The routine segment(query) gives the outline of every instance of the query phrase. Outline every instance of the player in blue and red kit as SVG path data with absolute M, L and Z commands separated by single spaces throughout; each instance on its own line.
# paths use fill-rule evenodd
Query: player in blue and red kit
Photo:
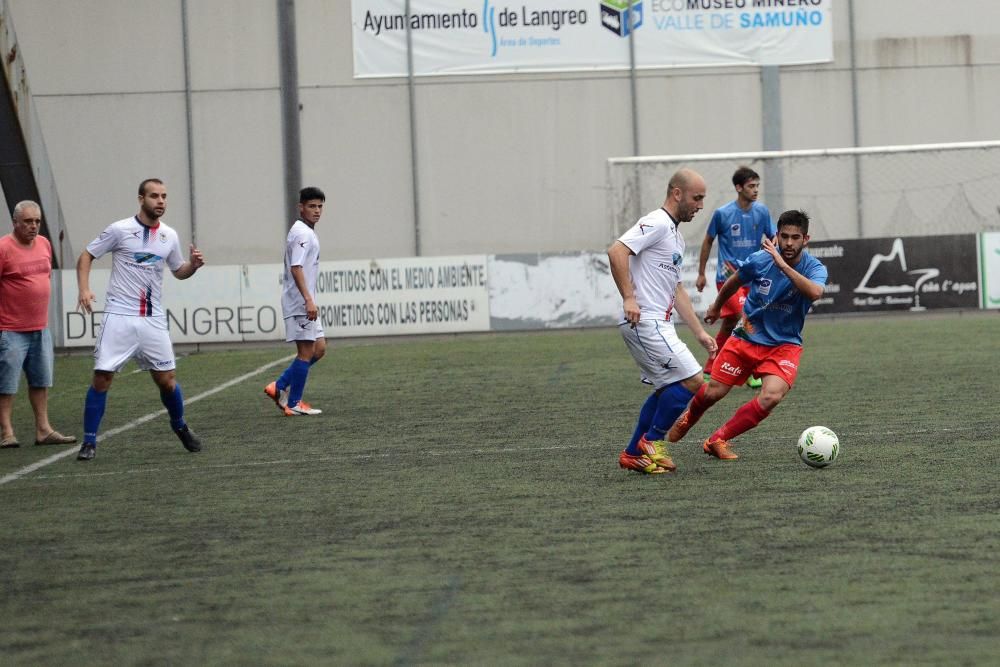
M 757 426 L 787 395 L 795 381 L 802 349 L 802 333 L 805 317 L 814 302 L 822 296 L 828 276 L 826 266 L 807 252 L 809 218 L 803 211 L 791 210 L 780 215 L 775 241 L 763 240 L 763 250 L 753 253 L 723 285 L 715 301 L 708 309 L 704 318 L 708 324 L 718 319 L 723 305 L 742 285 L 750 285 L 740 321 L 716 358 L 709 384 L 702 386 L 668 432 L 668 442 L 678 442 L 710 407 L 728 394 L 732 387 L 741 385 L 751 373 L 763 379 L 760 393 L 739 408 L 734 415 L 703 442 L 703 451 L 721 460 L 735 460 L 739 456 L 730 450 L 729 440 Z
M 716 287 L 720 289 L 724 283 L 750 255 L 761 248 L 762 239 L 775 237 L 776 229 L 768 208 L 758 201 L 760 177 L 751 167 L 741 166 L 733 174 L 732 181 L 737 193 L 737 199 L 713 211 L 700 251 L 698 273 L 695 283 L 696 289 L 701 293 L 707 283 L 705 273 L 713 242 L 717 237 L 719 245 L 717 256 Z M 743 286 L 723 304 L 719 314 L 720 326 L 716 336 L 717 346 L 721 350 L 740 318 L 748 288 Z M 703 369 L 705 376 L 710 375 L 715 358 L 710 356 Z M 746 383 L 753 388 L 760 387 L 760 381 L 751 376 Z

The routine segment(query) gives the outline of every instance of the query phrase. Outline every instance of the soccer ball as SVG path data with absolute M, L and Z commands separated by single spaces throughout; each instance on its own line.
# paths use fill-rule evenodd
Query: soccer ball
M 827 427 L 821 426 L 813 426 L 803 431 L 798 440 L 797 447 L 799 455 L 803 462 L 812 467 L 819 468 L 826 467 L 836 460 L 840 451 L 840 444 L 837 435 Z

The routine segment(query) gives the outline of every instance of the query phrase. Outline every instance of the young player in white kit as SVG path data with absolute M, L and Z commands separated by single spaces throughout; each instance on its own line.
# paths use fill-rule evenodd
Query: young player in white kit
M 641 371 L 643 380 L 656 388 L 643 405 L 631 442 L 619 456 L 620 467 L 649 474 L 665 473 L 677 469 L 666 450 L 664 441 L 666 432 L 702 384 L 701 365 L 677 335 L 672 320 L 673 311 L 678 312 L 704 348 L 714 355 L 717 348 L 714 338 L 705 331 L 696 315 L 689 296 L 679 280 L 686 242 L 678 230 L 679 223 L 690 221 L 703 206 L 706 189 L 704 179 L 694 170 L 681 169 L 670 179 L 663 207 L 643 217 L 608 249 L 611 272 L 623 299 L 624 318 L 618 329 Z
M 177 233 L 160 220 L 166 209 L 167 190 L 160 179 L 146 179 L 140 184 L 138 194 L 140 209 L 137 215 L 111 224 L 82 251 L 77 263 L 78 305 L 84 312 L 90 313 L 95 296 L 88 285 L 92 261 L 112 252 L 112 270 L 105 300 L 104 317 L 94 352 L 95 360 L 93 380 L 86 397 L 84 416 L 84 440 L 77 458 L 84 462 L 95 458 L 98 430 L 105 411 L 107 394 L 115 374 L 131 359 L 135 358 L 140 369 L 149 370 L 160 392 L 161 401 L 168 411 L 171 426 L 185 448 L 191 452 L 201 451 L 201 443 L 185 422 L 182 391 L 175 378 L 176 365 L 165 312 L 161 303 L 163 267 L 167 266 L 176 278 L 183 280 L 192 276 L 204 263 L 203 255 L 192 243 L 188 260 L 184 262 Z
M 296 357 L 277 380 L 267 385 L 263 390 L 287 416 L 304 416 L 321 414 L 321 410 L 313 408 L 301 399 L 310 368 L 326 354 L 326 342 L 315 298 L 319 266 L 320 243 L 314 229 L 322 215 L 326 195 L 318 187 L 306 187 L 301 190 L 298 208 L 299 218 L 291 227 L 286 238 L 282 300 L 282 308 L 286 331 L 286 341 L 296 343 Z

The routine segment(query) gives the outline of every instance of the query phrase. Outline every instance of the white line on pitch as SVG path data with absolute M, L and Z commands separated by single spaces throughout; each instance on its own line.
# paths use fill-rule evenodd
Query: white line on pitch
M 185 400 L 185 405 L 189 405 L 251 378 L 279 364 L 286 363 L 295 356 L 291 355 L 276 360 L 197 395 Z M 0 486 L 16 480 L 33 472 L 78 452 L 76 448 L 70 448 L 29 465 L 19 470 L 0 478 Z M 102 442 L 107 438 L 129 430 L 167 413 L 165 408 L 160 410 L 147 414 L 128 423 L 105 432 L 98 437 L 98 442 Z

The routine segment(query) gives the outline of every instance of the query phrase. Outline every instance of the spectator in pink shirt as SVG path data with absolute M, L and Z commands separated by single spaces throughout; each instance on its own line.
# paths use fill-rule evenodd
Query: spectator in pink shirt
M 47 405 L 48 389 L 53 383 L 53 346 L 47 320 L 51 287 L 52 250 L 49 240 L 39 234 L 42 220 L 40 206 L 33 201 L 22 201 L 15 206 L 13 213 L 13 233 L 0 238 L 0 429 L 0 448 L 20 447 L 11 420 L 13 399 L 18 390 L 20 375 L 24 372 L 28 382 L 28 394 L 35 418 L 35 445 L 62 445 L 76 443 L 75 436 L 65 436 L 53 429 L 48 420 Z

